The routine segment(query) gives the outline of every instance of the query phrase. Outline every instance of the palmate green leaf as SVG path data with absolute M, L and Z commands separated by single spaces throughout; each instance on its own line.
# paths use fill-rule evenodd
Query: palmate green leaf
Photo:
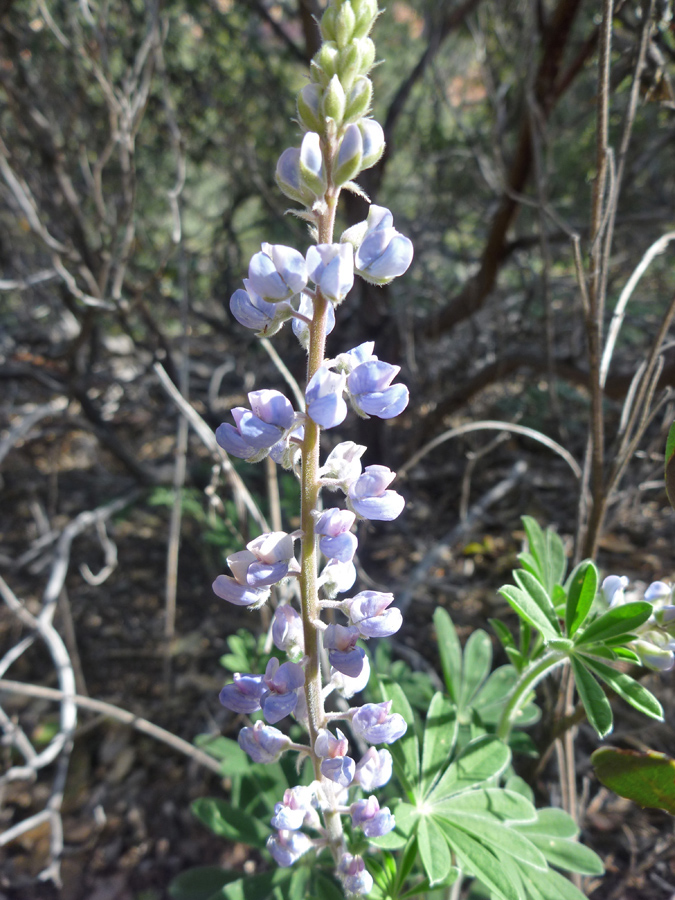
M 545 533 L 546 540 L 547 560 L 547 581 L 546 586 L 549 594 L 553 594 L 554 586 L 563 582 L 567 567 L 567 561 L 563 543 L 559 535 L 553 529 L 548 528 Z
M 606 786 L 621 796 L 628 798 L 642 807 L 663 809 L 675 815 L 675 760 L 665 755 L 654 751 L 642 752 L 623 750 L 608 747 L 599 749 L 592 754 L 591 761 L 598 779 Z
M 471 741 L 457 758 L 447 769 L 429 796 L 429 801 L 434 803 L 477 785 L 483 786 L 485 782 L 501 774 L 509 765 L 511 758 L 510 750 L 500 739 L 493 735 L 485 735 Z
M 573 636 L 586 619 L 597 593 L 598 577 L 597 568 L 591 560 L 585 560 L 575 569 L 569 582 L 565 615 L 566 630 L 569 637 Z
M 579 834 L 579 829 L 573 818 L 563 810 L 551 807 L 537 809 L 537 821 L 533 823 L 518 824 L 516 829 L 529 836 L 536 835 L 564 839 L 573 839 Z
M 458 705 L 461 709 L 468 707 L 475 695 L 490 673 L 492 661 L 492 646 L 489 636 L 481 629 L 476 629 L 470 636 L 464 648 L 462 674 L 462 681 L 460 691 L 460 701 Z
M 404 848 L 416 830 L 420 813 L 417 807 L 401 801 L 393 810 L 396 825 L 394 830 L 380 837 L 371 839 L 370 843 L 383 849 L 392 850 Z
M 537 570 L 542 584 L 546 585 L 546 561 L 547 551 L 545 534 L 535 519 L 529 516 L 523 516 L 522 519 L 527 538 L 530 556 Z
M 425 796 L 448 761 L 454 749 L 457 738 L 458 727 L 457 710 L 454 704 L 439 691 L 433 697 L 426 717 L 423 746 L 420 785 L 421 796 Z
M 434 806 L 434 814 L 446 824 L 463 831 L 480 841 L 491 846 L 499 856 L 507 855 L 536 868 L 546 869 L 547 864 L 543 854 L 530 839 L 517 831 L 504 825 L 497 820 L 483 815 L 477 815 L 464 811 L 456 813 L 449 812 L 444 809 L 442 813 L 438 812 L 439 807 Z M 446 826 L 446 834 L 450 833 Z
M 592 850 L 584 845 L 572 840 L 529 834 L 529 838 L 535 846 L 539 848 L 549 864 L 565 870 L 587 875 L 600 875 L 604 873 L 604 865 L 599 856 Z
M 228 871 L 216 866 L 202 866 L 187 870 L 176 877 L 171 883 L 168 889 L 169 896 L 174 900 L 209 900 L 225 885 L 241 878 L 241 872 Z
M 494 725 L 498 722 L 502 712 L 505 700 L 518 678 L 518 673 L 512 665 L 506 665 L 494 670 L 474 701 L 472 705 L 484 724 Z M 529 703 L 521 708 L 514 727 L 525 727 L 538 721 L 541 715 L 540 709 L 533 703 Z
M 589 624 L 577 637 L 575 642 L 577 646 L 594 642 L 606 641 L 616 636 L 629 632 L 643 624 L 649 617 L 653 611 L 653 604 L 643 601 L 637 601 L 612 608 Z
M 522 796 L 532 804 L 534 803 L 534 792 L 524 779 L 512 773 L 506 780 L 504 786 L 507 791 L 516 793 Z
M 610 704 L 601 687 L 579 659 L 571 656 L 570 661 L 578 694 L 582 702 L 589 721 L 601 738 L 607 735 L 612 730 L 613 718 Z
M 584 664 L 589 668 L 623 699 L 637 710 L 652 718 L 663 721 L 664 715 L 663 709 L 660 703 L 654 695 L 627 674 L 618 671 L 595 659 L 589 658 L 584 653 Z
M 417 832 L 417 841 L 420 856 L 425 873 L 431 886 L 443 881 L 449 874 L 452 867 L 452 857 L 447 841 L 442 830 L 432 816 L 422 816 L 419 821 Z
M 469 813 L 475 816 L 481 816 L 507 822 L 529 823 L 537 821 L 537 813 L 535 808 L 529 800 L 521 794 L 501 788 L 484 788 L 462 792 L 433 805 L 434 814 L 445 818 L 446 814 L 454 816 Z
M 213 798 L 201 798 L 194 801 L 191 807 L 193 813 L 209 828 L 217 835 L 241 843 L 260 848 L 264 848 L 271 829 L 258 819 L 243 812 L 231 806 L 222 800 Z
M 665 467 L 664 471 L 666 491 L 671 506 L 675 509 L 675 421 L 670 427 L 667 439 L 665 455 Z
M 382 678 L 380 682 L 383 699 L 392 701 L 392 712 L 401 714 L 406 722 L 408 727 L 406 733 L 389 747 L 397 775 L 407 793 L 412 797 L 417 797 L 420 771 L 419 745 L 416 731 L 414 715 L 406 696 L 401 687 L 387 678 Z
M 445 609 L 437 606 L 433 617 L 442 669 L 449 695 L 455 704 L 459 704 L 460 691 L 462 672 L 462 654 L 461 645 L 455 628 L 449 615 Z
M 585 895 L 578 890 L 568 879 L 551 869 L 544 871 L 521 865 L 518 868 L 519 875 L 525 887 L 528 900 L 586 900 Z
M 498 619 L 490 618 L 488 622 L 495 632 L 505 650 L 508 648 L 515 648 L 515 641 L 511 632 L 507 626 Z
M 446 838 L 456 856 L 460 868 L 469 870 L 487 886 L 498 900 L 524 900 L 524 895 L 517 879 L 513 878 L 508 860 L 498 857 L 493 850 L 463 831 L 442 823 Z
M 513 574 L 516 581 L 519 586 L 536 604 L 548 621 L 554 633 L 558 636 L 562 635 L 556 612 L 548 590 L 533 576 L 528 572 L 516 570 Z
M 525 591 L 517 587 L 508 585 L 501 588 L 499 592 L 519 616 L 525 622 L 540 632 L 545 639 L 554 639 L 559 636 L 559 632 L 551 623 L 548 617 L 540 608 L 536 601 Z

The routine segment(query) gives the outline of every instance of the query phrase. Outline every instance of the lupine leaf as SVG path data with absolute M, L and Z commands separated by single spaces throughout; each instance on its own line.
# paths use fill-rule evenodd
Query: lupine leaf
M 455 627 L 447 611 L 441 607 L 437 607 L 433 617 L 437 638 L 442 670 L 449 695 L 455 704 L 459 703 L 462 669 L 462 651 Z
M 548 862 L 556 867 L 586 875 L 600 875 L 604 873 L 604 864 L 598 855 L 588 847 L 575 841 L 530 833 L 528 837 L 535 846 L 539 848 Z
M 443 833 L 432 817 L 424 816 L 420 818 L 417 833 L 417 839 L 420 856 L 424 870 L 432 886 L 444 880 L 450 872 L 452 865 L 452 858 L 447 842 Z
M 516 775 L 510 775 L 505 782 L 505 789 L 508 791 L 520 794 L 522 796 L 532 804 L 534 803 L 534 792 L 524 779 Z
M 584 655 L 584 664 L 596 674 L 623 699 L 637 710 L 652 718 L 663 721 L 664 713 L 661 704 L 653 694 L 628 675 L 612 668 L 597 660 L 588 658 Z
M 571 657 L 570 661 L 575 680 L 576 687 L 589 721 L 600 737 L 606 736 L 612 729 L 612 713 L 610 704 L 602 689 L 594 678 L 577 658 Z
M 420 778 L 419 744 L 416 732 L 414 715 L 407 698 L 401 687 L 387 678 L 381 680 L 383 699 L 393 701 L 391 711 L 402 715 L 408 726 L 406 733 L 389 747 L 394 763 L 397 767 L 397 774 L 399 778 L 403 777 L 407 782 L 408 788 L 413 796 L 417 796 L 417 788 Z
M 243 812 L 231 806 L 222 800 L 213 798 L 201 798 L 194 801 L 191 808 L 194 814 L 209 828 L 217 835 L 259 848 L 263 848 L 270 833 L 270 828 L 258 819 Z
M 595 751 L 590 758 L 598 779 L 607 787 L 616 793 L 633 801 L 642 807 L 663 809 L 675 815 L 675 760 L 663 754 L 654 751 L 642 752 L 623 750 L 607 747 Z
M 666 446 L 665 457 L 665 476 L 666 492 L 669 500 L 672 507 L 675 508 L 675 423 L 674 421 L 669 430 Z
M 482 816 L 503 821 L 524 823 L 536 822 L 537 818 L 536 808 L 521 794 L 500 788 L 485 788 L 476 790 L 466 791 L 446 799 L 433 806 L 434 814 L 444 817 L 446 813 L 452 815 L 460 814 L 464 812 L 470 813 L 475 816 Z
M 318 900 L 344 900 L 344 893 L 341 888 L 334 880 L 323 873 L 319 872 L 315 872 L 313 882 L 314 897 Z
M 286 868 L 278 868 L 257 875 L 241 877 L 237 880 L 227 885 L 208 900 L 270 900 L 274 895 L 274 887 L 282 887 L 290 882 L 294 870 Z
M 562 583 L 567 567 L 567 560 L 563 543 L 559 535 L 549 527 L 545 533 L 546 541 L 548 577 L 548 582 L 546 586 L 550 595 L 552 593 L 555 585 Z
M 592 561 L 586 560 L 575 569 L 568 590 L 565 618 L 567 636 L 572 637 L 585 620 L 597 593 L 598 577 L 597 569 Z
M 521 589 L 526 592 L 537 605 L 549 622 L 557 636 L 562 634 L 555 609 L 548 590 L 533 576 L 529 573 L 524 571 L 515 571 L 513 574 L 516 581 Z
M 518 860 L 534 867 L 544 869 L 548 866 L 542 853 L 529 838 L 493 819 L 480 815 L 471 814 L 465 811 L 454 813 L 444 810 L 441 817 L 444 821 L 469 834 L 476 839 L 492 846 L 498 855 L 506 854 Z
M 468 789 L 474 785 L 483 783 L 503 772 L 510 763 L 511 755 L 509 748 L 498 738 L 492 735 L 485 735 L 474 740 L 468 744 L 444 774 L 430 795 L 429 800 L 434 802 Z
M 524 895 L 509 873 L 509 866 L 504 864 L 505 860 L 498 858 L 493 851 L 469 835 L 447 824 L 444 829 L 446 837 L 457 857 L 461 869 L 468 869 L 488 887 L 499 900 L 524 900 Z
M 416 829 L 419 816 L 419 812 L 417 807 L 407 803 L 402 802 L 397 805 L 393 811 L 396 824 L 395 829 L 389 833 L 371 840 L 371 843 L 381 848 L 391 850 L 400 849 L 405 846 Z
M 542 900 L 586 900 L 585 895 L 578 890 L 568 879 L 551 869 L 544 871 L 521 865 L 518 869 L 523 880 L 531 891 L 527 893 L 534 898 Z
M 589 624 L 576 639 L 577 645 L 600 641 L 605 641 L 628 632 L 644 623 L 653 612 L 653 604 L 643 601 L 637 601 L 612 608 Z
M 537 809 L 537 822 L 531 823 L 517 824 L 517 829 L 528 836 L 537 835 L 565 839 L 573 839 L 578 835 L 579 829 L 572 817 L 561 809 L 550 807 Z
M 469 706 L 477 691 L 489 675 L 492 661 L 492 646 L 489 636 L 482 629 L 476 629 L 470 636 L 464 648 L 459 707 L 464 708 Z
M 421 795 L 424 797 L 451 756 L 457 738 L 458 724 L 456 708 L 448 698 L 439 692 L 432 698 L 426 718 L 423 747 L 420 785 Z
M 512 634 L 508 627 L 498 619 L 490 618 L 488 621 L 505 649 L 510 647 L 515 649 L 515 642 Z
M 534 518 L 527 516 L 523 516 L 522 520 L 528 541 L 529 551 L 534 561 L 539 574 L 542 585 L 546 583 L 546 539 L 543 531 Z
M 508 585 L 501 588 L 499 592 L 519 616 L 527 623 L 538 630 L 544 638 L 551 639 L 558 637 L 559 633 L 550 622 L 548 617 L 540 608 L 536 601 L 525 591 L 517 587 Z
M 221 761 L 221 770 L 224 775 L 245 775 L 249 773 L 251 768 L 251 760 L 245 752 L 236 741 L 222 736 L 214 737 L 210 735 L 199 735 L 195 740 L 195 744 L 208 753 Z
M 169 896 L 174 900 L 208 900 L 225 885 L 241 878 L 241 873 L 230 871 L 214 866 L 203 866 L 190 869 L 177 876 L 171 883 L 168 889 Z
M 505 665 L 494 670 L 474 700 L 472 706 L 479 715 L 484 724 L 496 724 L 501 716 L 505 699 L 517 680 L 519 675 L 513 665 Z M 540 709 L 533 703 L 527 703 L 519 712 L 515 727 L 524 727 L 538 721 L 541 715 Z

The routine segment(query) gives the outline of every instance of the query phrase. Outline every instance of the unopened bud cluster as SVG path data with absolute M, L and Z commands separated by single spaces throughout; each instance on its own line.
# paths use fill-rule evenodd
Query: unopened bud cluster
M 372 284 L 385 285 L 407 270 L 413 258 L 412 242 L 395 229 L 390 210 L 371 204 L 367 217 L 333 242 L 333 225 L 339 192 L 360 172 L 376 163 L 385 148 L 382 127 L 368 115 L 373 91 L 368 74 L 376 58 L 369 34 L 378 12 L 376 0 L 332 0 L 320 22 L 323 44 L 311 63 L 311 80 L 298 96 L 298 121 L 305 133 L 300 146 L 283 151 L 275 173 L 282 192 L 305 208 L 299 214 L 311 223 L 319 240 L 303 253 L 293 248 L 265 243 L 251 259 L 244 287 L 233 294 L 229 305 L 236 320 L 261 335 L 274 335 L 288 320 L 309 358 L 303 409 L 296 408 L 281 391 L 262 389 L 248 393 L 249 407 L 237 407 L 215 435 L 225 452 L 252 463 L 269 457 L 299 477 L 302 499 L 300 530 L 263 534 L 226 558 L 231 573 L 218 576 L 212 586 L 216 595 L 234 605 L 255 609 L 278 597 L 273 588 L 297 579 L 301 600 L 299 610 L 288 601 L 276 605 L 271 627 L 272 642 L 285 659 L 273 656 L 263 674 L 236 674 L 219 694 L 223 705 L 238 714 L 264 717 L 240 730 L 239 743 L 255 763 L 272 763 L 289 750 L 312 762 L 313 783 L 287 790 L 275 807 L 268 849 L 279 865 L 288 866 L 308 852 L 330 851 L 337 875 L 348 895 L 366 895 L 374 883 L 354 844 L 386 834 L 395 827 L 394 817 L 372 792 L 390 781 L 393 759 L 387 747 L 406 732 L 406 721 L 386 702 L 341 706 L 341 712 L 326 712 L 324 702 L 333 692 L 349 700 L 366 687 L 371 669 L 363 642 L 395 634 L 403 623 L 392 594 L 368 590 L 355 592 L 357 537 L 353 530 L 359 520 L 390 521 L 401 515 L 405 499 L 390 486 L 396 474 L 385 466 L 360 463 L 366 447 L 349 441 L 336 444 L 322 462 L 320 458 L 320 433 L 341 425 L 351 409 L 359 417 L 395 418 L 409 402 L 408 388 L 397 380 L 400 368 L 378 359 L 372 341 L 326 359 L 324 341 L 335 325 L 335 312 L 359 277 Z M 291 715 L 309 735 L 307 744 L 294 743 L 281 728 Z M 374 745 L 357 760 L 349 737 Z M 323 504 L 322 491 L 336 492 L 339 500 Z M 321 677 L 321 658 L 329 675 L 325 684 Z

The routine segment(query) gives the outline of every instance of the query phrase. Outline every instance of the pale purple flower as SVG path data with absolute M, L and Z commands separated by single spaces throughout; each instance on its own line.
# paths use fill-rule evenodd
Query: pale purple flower
M 304 646 L 303 625 L 301 616 L 289 603 L 277 607 L 275 611 L 272 626 L 272 638 L 275 645 L 278 649 L 292 654 L 302 652 Z
M 212 590 L 219 597 L 236 606 L 244 606 L 254 608 L 258 608 L 266 603 L 270 593 L 269 588 L 257 588 L 244 584 L 239 583 L 236 579 L 226 575 L 219 575 L 212 584 Z
M 347 387 L 354 407 L 359 414 L 366 416 L 376 416 L 383 419 L 389 419 L 397 416 L 408 406 L 409 394 L 408 388 L 402 384 L 391 385 L 392 380 L 399 373 L 400 368 L 373 358 L 357 366 L 347 378 Z
M 367 837 L 372 838 L 383 836 L 393 830 L 395 826 L 395 820 L 388 807 L 381 808 L 376 797 L 372 795 L 367 798 L 356 801 L 349 807 L 353 826 L 361 828 Z
M 293 316 L 292 321 L 292 330 L 302 346 L 307 350 L 309 347 L 309 328 L 308 323 L 299 318 Z M 301 294 L 298 305 L 297 312 L 312 322 L 314 313 L 314 307 L 311 298 L 305 294 Z M 333 304 L 329 304 L 327 309 L 326 320 L 326 335 L 330 334 L 334 328 L 335 324 L 335 312 Z
M 317 516 L 315 526 L 315 533 L 320 536 L 319 547 L 322 553 L 329 559 L 336 559 L 341 562 L 350 562 L 355 554 L 358 544 L 356 537 L 348 531 L 356 520 L 353 511 L 330 508 Z
M 384 521 L 390 521 L 398 517 L 406 504 L 403 497 L 394 491 L 385 489 L 396 476 L 394 472 L 383 466 L 368 466 L 355 482 L 348 489 L 348 501 L 351 508 L 360 516 L 366 519 Z
M 385 144 L 383 129 L 375 119 L 367 118 L 363 118 L 359 123 L 359 128 L 361 132 L 363 142 L 362 159 L 362 170 L 371 167 L 378 162 L 384 152 Z
M 234 317 L 245 327 L 255 330 L 259 336 L 271 336 L 280 330 L 286 320 L 292 316 L 292 308 L 289 303 L 270 303 L 261 298 L 252 288 L 248 279 L 244 279 L 245 290 L 239 289 L 233 294 L 230 300 L 230 309 Z
M 323 636 L 324 647 L 329 651 L 329 661 L 332 666 L 349 677 L 355 678 L 361 673 L 365 654 L 361 648 L 357 647 L 356 643 L 360 636 L 359 629 L 353 626 L 344 627 L 338 624 L 330 624 L 325 630 Z
M 293 555 L 293 538 L 285 532 L 275 532 L 262 535 L 249 543 L 246 550 L 236 552 L 227 557 L 227 561 L 238 583 L 257 588 L 269 586 L 277 583 L 291 572 L 299 571 L 299 566 Z
M 319 473 L 321 478 L 333 480 L 341 485 L 346 492 L 349 486 L 360 476 L 362 470 L 360 459 L 367 448 L 351 441 L 340 443 L 331 451 Z
M 319 580 L 319 586 L 322 586 L 328 598 L 333 599 L 337 594 L 346 592 L 353 586 L 356 580 L 356 569 L 353 562 L 341 562 L 336 559 L 330 559 L 322 571 Z
M 355 772 L 355 761 L 347 755 L 349 748 L 348 742 L 344 734 L 337 728 L 337 738 L 326 729 L 320 729 L 315 744 L 315 751 L 318 756 L 322 757 L 321 772 L 327 778 L 342 787 L 348 787 L 352 782 Z
M 355 517 L 354 513 L 348 510 L 337 508 L 329 508 L 315 515 L 315 533 L 321 535 L 334 537 L 349 531 L 355 521 Z
M 650 584 L 646 590 L 644 596 L 645 600 L 653 603 L 664 600 L 671 597 L 672 593 L 672 589 L 670 585 L 660 581 L 657 581 Z
M 354 257 L 352 244 L 346 243 L 337 244 L 321 244 L 309 246 L 306 258 L 309 277 L 325 297 L 335 304 L 339 304 L 351 289 L 354 281 Z
M 328 729 L 321 728 L 318 732 L 314 747 L 316 755 L 323 758 L 334 758 L 344 756 L 348 753 L 349 748 L 349 744 L 348 740 L 340 729 L 336 729 L 337 736 L 333 735 Z
M 396 277 L 406 272 L 412 262 L 413 254 L 413 243 L 393 227 L 393 217 L 388 209 L 372 205 L 367 218 L 367 231 L 356 253 L 354 263 L 355 271 L 370 283 L 378 285 L 387 284 Z
M 216 441 L 229 454 L 248 460 L 265 453 L 278 442 L 283 439 L 296 423 L 296 415 L 290 402 L 283 394 L 275 390 L 266 389 L 250 392 L 248 396 L 252 409 L 237 407 L 231 410 L 236 426 L 224 423 L 216 429 Z
M 670 671 L 675 665 L 674 643 L 669 639 L 668 635 L 655 631 L 649 631 L 642 635 L 640 639 L 630 643 L 629 647 L 638 655 L 643 666 L 656 671 Z
M 308 384 L 306 391 L 306 399 L 307 415 L 317 424 L 326 429 L 334 427 L 342 423 L 347 415 L 347 406 L 343 397 L 346 379 L 344 374 L 332 372 L 327 365 L 323 365 L 315 373 Z
M 342 883 L 345 890 L 348 894 L 363 895 L 370 893 L 374 883 L 372 877 L 365 868 L 364 860 L 359 856 L 353 856 L 348 853 L 344 853 L 337 867 L 337 873 Z
M 364 791 L 369 792 L 383 786 L 389 782 L 393 769 L 393 763 L 391 753 L 386 749 L 377 750 L 371 746 L 356 766 L 355 781 L 360 784 Z
M 273 245 L 263 242 L 261 251 L 255 254 L 251 259 L 249 267 L 249 283 L 251 288 L 264 300 L 270 303 L 276 303 L 287 300 L 294 295 L 301 292 L 307 285 L 308 274 L 304 258 L 298 250 L 281 245 Z
M 265 689 L 262 680 L 263 676 L 235 673 L 233 683 L 224 686 L 220 693 L 219 698 L 222 705 L 234 712 L 241 714 L 252 714 L 260 709 L 260 699 Z
M 348 676 L 334 668 L 331 668 L 330 679 L 335 688 L 338 690 L 348 699 L 364 690 L 370 678 L 370 664 L 367 654 L 363 659 L 363 666 L 359 675 L 353 678 Z
M 343 371 L 348 375 L 356 368 L 364 363 L 379 359 L 373 354 L 374 346 L 374 342 L 370 341 L 361 344 L 349 351 L 338 354 L 334 361 L 335 368 L 339 371 Z
M 624 593 L 629 584 L 629 579 L 625 576 L 610 575 L 606 577 L 602 583 L 601 590 L 610 607 L 621 605 L 625 602 Z
M 267 841 L 267 849 L 278 864 L 283 867 L 288 867 L 294 864 L 297 860 L 314 846 L 313 841 L 305 834 L 299 831 L 279 830 L 276 835 L 270 836 Z
M 355 177 L 361 168 L 363 153 L 363 140 L 361 132 L 357 124 L 350 124 L 346 129 L 340 144 L 336 163 L 333 172 L 333 180 L 335 184 L 341 185 Z M 363 79 L 364 83 L 369 83 L 367 79 Z
M 294 200 L 304 205 L 309 206 L 313 203 L 317 196 L 309 189 L 301 175 L 300 160 L 300 148 L 287 148 L 281 155 L 278 161 L 275 174 L 276 182 L 284 194 Z
M 348 602 L 348 614 L 352 622 L 358 629 L 363 638 L 378 638 L 391 636 L 399 630 L 402 624 L 402 614 L 398 608 L 388 608 L 394 599 L 393 594 L 373 591 L 362 591 Z
M 264 717 L 269 723 L 273 724 L 293 712 L 296 708 L 298 696 L 298 689 L 304 685 L 305 679 L 304 671 L 301 665 L 291 662 L 287 662 L 280 665 L 278 659 L 272 657 L 268 663 L 263 680 L 267 690 L 261 695 L 260 702 Z
M 297 830 L 303 826 L 316 828 L 320 823 L 314 804 L 314 792 L 310 787 L 301 785 L 285 790 L 283 798 L 283 802 L 277 803 L 274 809 L 274 815 L 270 822 L 274 828 L 285 830 Z
M 303 185 L 310 190 L 317 196 L 323 195 L 327 186 L 326 175 L 320 137 L 316 132 L 309 132 L 304 135 L 301 145 L 299 159 L 300 177 Z
M 373 744 L 385 743 L 391 744 L 407 732 L 407 726 L 403 718 L 399 713 L 390 713 L 392 702 L 388 701 L 377 704 L 369 703 L 357 709 L 352 718 L 352 727 L 356 735 Z
M 323 536 L 319 542 L 319 547 L 322 553 L 329 559 L 335 559 L 340 562 L 347 563 L 353 559 L 358 545 L 358 541 L 355 535 L 347 532 L 333 537 Z
M 277 762 L 283 752 L 290 746 L 291 742 L 289 738 L 277 729 L 258 721 L 253 727 L 245 727 L 239 732 L 238 742 L 240 746 L 251 758 L 254 762 L 266 764 Z

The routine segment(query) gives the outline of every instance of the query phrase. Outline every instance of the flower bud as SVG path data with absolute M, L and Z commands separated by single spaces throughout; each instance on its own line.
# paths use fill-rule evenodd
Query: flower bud
M 345 92 L 348 92 L 357 76 L 361 75 L 361 58 L 360 49 L 357 42 L 353 42 L 339 52 L 337 73 Z
M 325 192 L 327 185 L 326 176 L 319 134 L 312 132 L 307 132 L 303 138 L 300 150 L 299 165 L 302 184 L 316 196 L 322 196 Z
M 380 809 L 378 799 L 373 794 L 367 798 L 356 801 L 349 807 L 353 826 L 361 828 L 367 837 L 372 838 L 383 836 L 393 830 L 395 826 L 395 819 L 387 807 Z
M 273 642 L 278 649 L 286 652 L 290 655 L 294 655 L 303 651 L 304 644 L 303 625 L 301 616 L 292 606 L 285 604 L 276 608 L 274 615 L 272 629 L 272 636 Z
M 357 175 L 361 168 L 363 144 L 361 134 L 357 125 L 351 124 L 347 128 L 341 141 L 333 174 L 334 184 L 339 187 L 349 181 Z
M 248 279 L 244 279 L 246 290 L 239 289 L 235 291 L 230 300 L 230 310 L 237 321 L 246 327 L 255 330 L 260 337 L 270 337 L 280 330 L 283 325 L 292 315 L 292 308 L 288 302 L 270 303 L 264 300 L 253 290 Z
M 334 599 L 338 593 L 344 593 L 352 587 L 356 579 L 356 569 L 353 562 L 341 562 L 336 559 L 331 559 L 323 569 L 319 581 L 319 585 L 322 586 L 326 595 L 330 599 Z
M 375 119 L 362 119 L 359 123 L 363 141 L 363 147 L 362 170 L 369 168 L 376 164 L 382 156 L 385 148 L 384 132 L 382 128 Z
M 346 893 L 357 895 L 365 895 L 369 894 L 373 887 L 374 883 L 372 877 L 365 868 L 364 860 L 359 856 L 353 856 L 348 853 L 344 853 L 337 867 L 337 874 L 341 880 Z
M 368 283 L 382 285 L 389 283 L 394 278 L 406 272 L 412 262 L 413 254 L 412 242 L 393 227 L 393 217 L 388 209 L 372 205 L 367 218 L 368 230 L 355 255 L 355 269 Z
M 372 83 L 368 77 L 360 76 L 356 81 L 346 97 L 344 117 L 344 122 L 349 123 L 356 122 L 368 112 L 372 98 Z
M 325 42 L 330 42 L 335 41 L 336 35 L 336 25 L 337 11 L 335 7 L 330 5 L 325 10 L 321 18 L 320 25 L 320 29 L 322 37 Z
M 303 290 L 307 283 L 307 271 L 305 261 L 301 253 L 295 249 L 281 245 L 274 245 L 263 243 L 260 251 L 252 256 L 249 266 L 249 286 L 265 301 L 272 303 L 284 301 Z
M 233 683 L 224 686 L 220 693 L 219 698 L 222 705 L 234 712 L 241 714 L 252 714 L 260 709 L 260 699 L 265 689 L 262 679 L 263 675 L 254 675 L 235 673 L 233 677 Z
M 267 841 L 267 849 L 280 867 L 288 867 L 292 865 L 303 855 L 311 849 L 314 845 L 310 837 L 299 831 L 279 830 L 276 835 L 270 836 Z
M 352 727 L 355 734 L 370 743 L 374 744 L 385 743 L 389 744 L 399 739 L 407 730 L 407 726 L 402 716 L 397 713 L 391 713 L 391 700 L 383 703 L 375 704 L 369 703 L 356 710 L 352 719 Z
M 363 38 L 368 35 L 378 14 L 377 0 L 352 0 L 352 4 L 356 18 L 354 30 L 354 38 Z
M 324 117 L 332 119 L 338 127 L 342 124 L 345 108 L 346 99 L 344 90 L 337 75 L 334 75 L 325 90 L 322 102 L 322 109 Z
M 314 194 L 309 190 L 301 179 L 300 168 L 300 148 L 287 148 L 281 155 L 278 161 L 275 174 L 276 183 L 282 192 L 289 198 L 306 206 L 311 206 L 316 198 Z
M 377 750 L 372 746 L 364 755 L 356 766 L 355 781 L 360 784 L 364 791 L 369 792 L 388 783 L 391 777 L 393 769 L 393 763 L 391 753 L 385 749 Z
M 251 758 L 254 762 L 266 764 L 277 762 L 283 752 L 287 749 L 291 742 L 289 738 L 277 729 L 264 724 L 262 721 L 257 721 L 253 727 L 244 727 L 237 738 L 240 746 Z
M 675 655 L 670 645 L 667 641 L 667 636 L 657 632 L 647 632 L 642 639 L 631 642 L 629 646 L 639 657 L 642 665 L 656 671 L 669 671 L 675 666 Z
M 306 403 L 307 415 L 317 424 L 326 429 L 335 427 L 343 422 L 347 414 L 347 406 L 343 398 L 343 393 L 346 380 L 344 374 L 333 373 L 324 363 L 316 372 L 307 385 L 306 394 Z
M 344 48 L 352 41 L 354 35 L 354 30 L 356 23 L 356 17 L 350 1 L 345 0 L 338 11 L 335 20 L 335 40 L 340 50 Z
M 340 303 L 351 289 L 354 283 L 353 248 L 351 244 L 340 243 L 338 244 L 318 244 L 309 247 L 307 254 L 307 269 L 311 279 L 326 298 L 336 304 Z
M 670 598 L 672 594 L 672 587 L 664 582 L 657 581 L 650 584 L 646 590 L 644 595 L 644 599 L 649 602 L 655 603 L 659 601 L 663 601 Z
M 278 829 L 294 831 L 299 829 L 304 825 L 315 828 L 321 825 L 314 804 L 314 793 L 311 787 L 300 785 L 284 791 L 283 802 L 277 803 L 274 808 L 274 815 L 271 821 L 272 826 Z
M 323 43 L 320 49 L 315 55 L 310 65 L 310 69 L 312 80 L 325 88 L 329 83 L 331 78 L 338 73 L 339 52 L 336 44 L 332 41 L 328 41 Z
M 303 88 L 299 93 L 297 99 L 297 106 L 298 116 L 303 126 L 310 132 L 315 132 L 320 133 L 322 129 L 321 113 L 320 112 L 323 92 L 320 84 L 310 83 Z
M 371 70 L 375 62 L 376 50 L 374 42 L 369 37 L 364 37 L 354 42 L 357 47 L 358 45 L 360 60 L 360 74 L 365 75 Z
M 342 693 L 344 697 L 348 699 L 359 693 L 365 689 L 369 681 L 370 675 L 370 664 L 367 654 L 363 659 L 363 666 L 359 675 L 353 678 L 348 676 L 334 668 L 331 669 L 331 676 L 330 680 L 336 689 Z
M 601 587 L 601 591 L 605 599 L 610 607 L 622 605 L 625 602 L 624 593 L 629 584 L 629 579 L 625 576 L 609 575 L 603 581 Z

